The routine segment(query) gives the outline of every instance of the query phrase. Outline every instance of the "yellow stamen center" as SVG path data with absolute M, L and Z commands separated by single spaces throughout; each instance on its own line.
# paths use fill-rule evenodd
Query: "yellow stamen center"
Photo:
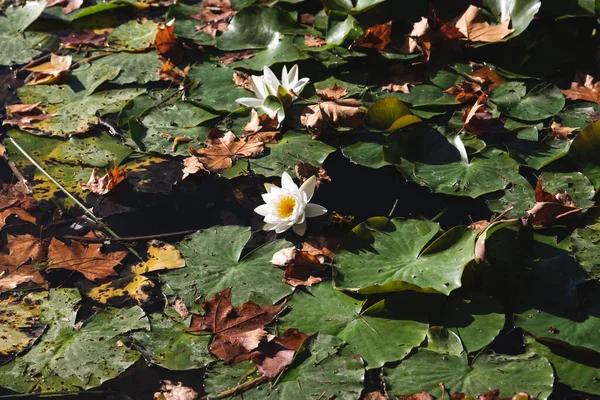
M 291 196 L 285 196 L 280 199 L 277 205 L 277 212 L 280 218 L 287 218 L 291 216 L 294 210 L 296 204 L 296 200 Z

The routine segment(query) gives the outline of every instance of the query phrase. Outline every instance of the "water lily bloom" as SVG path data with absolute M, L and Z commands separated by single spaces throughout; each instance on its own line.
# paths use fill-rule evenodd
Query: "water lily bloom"
M 313 176 L 304 182 L 300 188 L 295 184 L 290 176 L 287 172 L 283 172 L 281 180 L 281 188 L 271 184 L 264 184 L 267 191 L 262 197 L 266 204 L 258 206 L 254 211 L 264 217 L 265 224 L 263 229 L 268 231 L 275 230 L 276 233 L 281 233 L 287 230 L 291 227 L 297 235 L 304 235 L 306 228 L 306 217 L 316 217 L 324 214 L 328 211 L 323 207 L 319 205 L 309 203 L 314 193 L 317 178 Z

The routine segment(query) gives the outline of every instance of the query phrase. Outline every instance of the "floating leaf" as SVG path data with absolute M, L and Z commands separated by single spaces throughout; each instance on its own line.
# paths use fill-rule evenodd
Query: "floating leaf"
M 389 132 L 397 130 L 414 123 L 420 122 L 421 119 L 411 114 L 410 110 L 401 101 L 394 97 L 388 97 L 378 101 L 371 106 L 365 115 L 364 124 L 372 130 L 377 131 Z

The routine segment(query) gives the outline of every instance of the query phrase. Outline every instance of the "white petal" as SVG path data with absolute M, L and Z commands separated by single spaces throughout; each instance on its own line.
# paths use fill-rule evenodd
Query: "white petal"
M 272 224 L 279 224 L 281 221 L 281 219 L 276 216 L 272 214 L 267 214 L 263 220 L 265 223 Z
M 267 223 L 263 225 L 263 230 L 268 231 L 270 231 L 275 230 L 276 226 L 276 224 L 271 224 Z
M 314 193 L 316 185 L 316 177 L 313 175 L 308 179 L 304 182 L 300 188 L 300 191 L 306 193 L 306 200 L 308 203 L 311 199 Z
M 289 78 L 288 80 L 288 75 L 287 66 L 284 65 L 282 71 L 282 76 L 281 80 L 282 86 L 287 90 L 285 91 L 289 91 L 290 85 Z
M 326 209 L 320 205 L 310 203 L 312 204 L 307 204 L 306 208 L 305 209 L 305 213 L 307 217 L 315 217 L 320 216 L 326 213 L 327 213 L 327 209 Z
M 267 193 L 271 193 L 271 191 L 274 187 L 278 187 L 276 185 L 269 183 L 265 183 L 264 186 L 267 192 Z
M 254 211 L 255 212 L 260 215 L 263 216 L 270 214 L 271 210 L 271 208 L 269 204 L 264 204 L 255 208 Z
M 268 96 L 268 92 L 263 78 L 258 76 L 252 75 L 251 78 L 251 84 L 256 97 L 263 100 Z
M 305 220 L 303 223 L 297 224 L 292 227 L 294 231 L 297 235 L 302 236 L 305 234 L 306 230 L 306 227 L 307 225 Z
M 290 175 L 285 171 L 282 173 L 281 184 L 282 189 L 285 189 L 293 193 L 295 193 L 298 189 L 297 185 L 294 183 Z
M 296 221 L 296 224 L 301 224 L 305 222 L 305 218 L 306 218 L 304 211 L 302 213 Z
M 264 104 L 264 100 L 259 99 L 255 98 L 240 98 L 236 99 L 236 102 L 242 105 L 250 107 L 260 107 Z
M 288 76 L 288 80 L 292 86 L 295 85 L 298 80 L 299 74 L 298 66 L 296 63 L 290 70 Z
M 284 232 L 288 230 L 290 226 L 288 225 L 282 224 L 278 224 L 275 229 L 275 232 L 279 234 L 280 233 Z
M 264 202 L 268 204 L 272 202 L 271 201 L 273 197 L 272 193 L 265 193 L 261 195 L 261 196 Z
M 311 80 L 308 78 L 302 78 L 291 87 L 291 88 L 295 94 L 299 94 L 308 83 Z
M 263 71 L 264 73 L 263 79 L 266 85 L 268 93 L 276 96 L 280 84 L 279 81 L 275 75 L 272 71 L 272 70 L 265 66 Z

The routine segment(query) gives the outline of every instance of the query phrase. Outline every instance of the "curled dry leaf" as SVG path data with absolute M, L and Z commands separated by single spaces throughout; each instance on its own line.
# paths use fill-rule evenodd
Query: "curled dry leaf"
M 479 83 L 484 91 L 488 92 L 492 89 L 509 81 L 496 72 L 486 65 L 483 64 L 471 63 L 474 72 L 472 76 L 470 77 L 473 82 Z
M 345 96 L 347 94 L 347 90 L 344 88 L 335 84 L 332 88 L 328 88 L 320 90 L 318 88 L 316 91 L 317 95 L 323 100 L 335 100 Z
M 323 181 L 331 181 L 331 179 L 328 175 L 326 171 L 321 167 L 315 166 L 311 164 L 306 162 L 301 161 L 295 165 L 295 169 L 296 175 L 302 184 L 304 182 L 312 176 L 316 176 L 316 187 L 319 187 Z
M 359 100 L 353 99 L 342 99 L 344 100 L 326 101 L 311 105 L 304 108 L 301 115 L 301 123 L 305 126 L 317 137 L 324 133 L 330 126 L 336 127 L 353 128 L 357 128 L 361 126 L 365 111 L 360 107 L 363 105 Z
M 127 251 L 122 251 L 103 253 L 100 250 L 103 244 L 86 244 L 76 241 L 72 241 L 71 246 L 69 246 L 53 237 L 48 249 L 48 254 L 49 264 L 46 270 L 61 269 L 65 269 L 80 272 L 89 280 L 96 280 L 117 275 L 114 267 L 121 264 L 121 260 L 127 256 Z
M 166 59 L 171 60 L 174 64 L 178 64 L 181 60 L 183 55 L 183 49 L 176 37 L 174 32 L 175 22 L 175 18 L 170 21 L 158 27 L 157 33 L 154 41 L 154 45 L 159 55 L 160 55 Z
M 184 300 L 177 296 L 174 300 L 171 305 L 173 308 L 181 317 L 184 321 L 189 316 L 189 312 L 186 306 Z
M 192 14 L 188 17 L 207 23 L 205 24 L 196 26 L 196 32 L 202 32 L 207 34 L 214 38 L 216 37 L 217 32 L 224 32 L 227 28 L 231 19 L 235 15 L 236 11 L 231 8 L 231 4 L 228 0 L 219 2 L 211 1 L 205 1 L 200 5 L 205 8 L 201 10 L 198 13 Z
M 202 307 L 205 311 L 204 315 L 193 315 L 189 332 L 207 331 L 213 333 L 214 337 L 209 350 L 216 356 L 227 363 L 236 363 L 250 358 L 252 351 L 256 349 L 261 342 L 266 341 L 269 335 L 264 329 L 282 310 L 282 305 L 268 306 L 261 306 L 251 302 L 247 302 L 237 307 L 233 307 L 230 299 L 231 287 L 213 295 L 209 300 L 202 303 Z
M 425 391 L 420 392 L 412 394 L 404 395 L 395 395 L 396 398 L 400 400 L 432 400 L 434 399 L 430 394 Z
M 418 50 L 425 53 L 422 48 L 422 43 L 419 39 L 424 36 L 428 30 L 429 26 L 428 19 L 424 17 L 421 17 L 421 20 L 413 24 L 413 29 L 407 36 L 404 44 L 400 51 L 405 54 L 411 54 Z
M 170 134 L 166 133 L 162 132 L 164 133 L 160 133 L 160 136 L 168 140 L 169 141 L 174 142 L 170 151 L 175 152 L 179 143 L 187 143 L 192 141 L 192 138 L 188 136 L 174 136 Z
M 274 254 L 271 262 L 275 268 L 285 268 L 285 272 L 283 281 L 291 286 L 311 286 L 320 283 L 323 278 L 319 276 L 324 268 L 320 259 L 316 256 L 311 254 L 307 251 L 298 250 L 294 247 L 279 250 Z
M 527 211 L 528 216 L 523 219 L 523 225 L 537 225 L 548 226 L 556 224 L 565 224 L 569 222 L 569 219 L 579 213 L 582 209 L 575 206 L 574 202 L 567 192 L 562 191 L 552 194 L 543 190 L 542 178 L 540 178 L 536 186 L 535 193 L 536 204 L 533 208 Z
M 392 92 L 410 93 L 410 88 L 415 85 L 422 83 L 422 73 L 415 67 L 406 67 L 398 63 L 391 68 L 391 78 L 388 79 L 382 82 L 382 90 L 386 90 Z
M 250 134 L 242 135 L 242 139 L 251 138 L 254 140 L 258 140 L 266 143 L 275 142 L 274 138 L 279 133 L 277 129 L 279 125 L 276 112 L 271 116 L 264 114 L 258 115 L 255 109 L 251 109 L 251 120 L 242 129 Z
M 594 102 L 600 104 L 600 81 L 596 81 L 593 76 L 578 72 L 575 76 L 574 80 L 571 84 L 570 89 L 562 91 L 567 98 L 573 100 L 585 100 Z
M 446 93 L 454 95 L 457 101 L 461 103 L 469 102 L 478 98 L 482 90 L 481 85 L 475 82 L 463 81 L 462 83 L 456 84 L 450 88 L 443 91 Z
M 159 79 L 164 81 L 168 81 L 178 85 L 182 86 L 185 79 L 190 69 L 190 66 L 185 67 L 183 70 L 177 69 L 173 63 L 172 64 L 170 60 L 166 60 L 161 68 L 159 72 Z
M 198 393 L 191 388 L 184 386 L 182 382 L 175 383 L 169 380 L 162 380 L 161 383 L 160 391 L 154 394 L 154 400 L 194 400 L 198 398 Z
M 487 93 L 481 93 L 474 104 L 466 109 L 463 118 L 464 126 L 468 125 L 476 114 L 484 107 L 484 104 L 487 100 Z
M 104 32 L 100 34 L 98 34 L 92 31 L 87 31 L 82 33 L 74 33 L 64 37 L 60 38 L 61 43 L 61 47 L 67 49 L 79 49 L 83 47 L 102 47 L 106 46 L 107 42 L 108 32 Z
M 26 70 L 31 71 L 31 74 L 25 79 L 26 85 L 53 84 L 64 83 L 70 76 L 70 70 L 72 62 L 72 55 L 62 56 L 52 54 L 50 61 L 31 67 L 25 68 Z
M 58 114 L 53 114 L 47 113 L 38 108 L 40 102 L 33 104 L 19 104 L 7 106 L 6 109 L 9 117 L 3 121 L 3 125 L 13 125 L 17 126 L 21 129 L 32 129 L 36 126 L 34 124 L 39 121 L 42 121 L 57 115 Z
M 108 171 L 103 177 L 98 172 L 98 168 L 94 168 L 88 182 L 80 184 L 83 189 L 99 195 L 104 195 L 112 190 L 121 182 L 125 179 L 126 167 L 120 168 L 116 165 Z
M 552 133 L 554 138 L 560 140 L 570 140 L 574 136 L 574 132 L 577 128 L 568 127 L 554 121 L 550 126 L 550 129 Z
M 36 218 L 29 213 L 38 205 L 30 196 L 31 190 L 24 182 L 20 181 L 13 185 L 4 185 L 0 193 L 0 228 L 4 227 L 7 218 L 11 215 L 15 215 L 21 220 L 33 223 L 36 223 Z
M 233 77 L 232 79 L 236 86 L 239 86 L 251 91 L 253 91 L 251 80 L 249 75 L 245 73 L 237 71 L 233 73 Z
M 480 9 L 476 6 L 470 5 L 466 11 L 459 17 L 455 23 L 455 27 L 464 35 L 465 40 L 473 42 L 482 42 L 486 43 L 497 42 L 503 39 L 512 33 L 515 29 L 509 28 L 510 22 L 510 16 L 501 16 L 504 20 L 499 24 L 489 24 Z
M 77 10 L 83 5 L 84 1 L 85 0 L 49 0 L 46 4 L 46 8 L 47 8 L 59 5 L 63 5 L 62 9 L 65 15 Z
M 216 59 L 224 64 L 230 64 L 237 61 L 248 59 L 254 56 L 254 50 L 242 50 L 244 51 L 231 52 L 227 52 L 221 55 L 217 56 L 216 55 Z
M 308 47 L 321 47 L 327 43 L 324 39 L 315 36 L 309 35 L 305 35 L 304 38 L 304 45 Z
M 382 52 L 391 41 L 391 35 L 392 25 L 391 27 L 391 21 L 387 23 L 375 25 L 366 29 L 365 33 L 357 39 L 355 41 L 351 46 L 353 48 L 357 47 L 360 48 L 370 48 Z
M 251 354 L 251 361 L 256 365 L 258 372 L 271 380 L 277 378 L 292 362 L 295 354 L 300 348 L 308 335 L 305 334 L 294 328 L 290 328 L 280 336 L 274 338 L 270 341 L 261 343 L 257 350 Z
M 33 282 L 43 286 L 46 282 L 39 272 L 37 266 L 30 264 L 32 261 L 41 262 L 44 257 L 44 250 L 41 241 L 33 236 L 27 234 L 19 236 L 7 235 L 7 243 L 5 247 L 9 254 L 0 253 L 0 294 L 16 288 L 21 284 L 29 282 Z

